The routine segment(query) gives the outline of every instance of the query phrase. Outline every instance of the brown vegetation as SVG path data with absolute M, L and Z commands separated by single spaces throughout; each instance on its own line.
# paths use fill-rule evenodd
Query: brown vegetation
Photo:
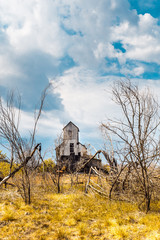
M 114 86 L 112 90 L 113 98 L 114 100 L 120 108 L 122 113 L 120 119 L 109 119 L 107 123 L 103 123 L 102 127 L 107 133 L 112 135 L 115 141 L 114 146 L 114 152 L 118 158 L 119 166 L 117 174 L 113 174 L 115 179 L 112 186 L 111 191 L 114 187 L 118 188 L 120 177 L 123 182 L 123 191 L 125 191 L 127 185 L 130 190 L 132 189 L 132 196 L 136 196 L 140 203 L 139 205 L 144 204 L 147 213 L 150 209 L 150 204 L 155 186 L 156 181 L 155 180 L 157 173 L 157 168 L 159 160 L 160 151 L 160 147 L 158 129 L 160 125 L 159 106 L 155 98 L 148 89 L 140 90 L 137 85 L 135 85 L 129 81 L 118 81 Z M 122 178 L 122 172 L 123 174 L 123 181 Z
M 42 173 L 38 173 L 32 176 L 31 186 L 32 202 L 30 205 L 25 205 L 19 192 L 15 191 L 15 188 L 9 187 L 7 190 L 1 189 L 0 194 L 0 239 L 16 240 L 18 239 L 31 240 L 42 239 L 47 240 L 54 239 L 58 240 L 87 239 L 98 239 L 103 240 L 107 239 L 112 240 L 124 239 L 129 240 L 146 239 L 155 240 L 160 238 L 159 228 L 160 216 L 160 202 L 151 203 L 151 210 L 147 215 L 139 210 L 136 204 L 123 201 L 108 200 L 105 196 L 97 194 L 92 188 L 88 188 L 88 194 L 84 193 L 86 183 L 88 179 L 88 175 L 82 174 L 78 175 L 78 179 L 73 179 L 74 183 L 71 187 L 70 176 L 65 174 L 61 178 L 61 189 L 62 193 L 58 194 L 53 182 L 48 174 L 46 172 L 45 181 Z M 98 176 L 92 174 L 90 178 L 90 184 L 97 188 L 96 184 L 100 185 L 100 180 Z M 16 173 L 13 180 L 18 182 L 18 176 Z M 103 187 L 107 190 L 107 185 Z
M 113 96 L 115 101 L 121 108 L 123 115 L 123 119 L 117 120 L 111 120 L 101 125 L 107 143 L 108 140 L 111 147 L 110 151 L 103 149 L 96 152 L 95 155 L 85 158 L 85 154 L 81 162 L 76 166 L 75 171 L 66 171 L 66 167 L 59 161 L 59 156 L 57 156 L 57 165 L 50 159 L 43 161 L 41 154 L 41 144 L 35 144 L 35 136 L 37 123 L 41 113 L 46 92 L 43 92 L 39 111 L 35 116 L 35 123 L 31 137 L 28 142 L 23 140 L 18 129 L 20 110 L 20 101 L 19 104 L 19 111 L 15 114 L 14 103 L 14 96 L 11 94 L 6 107 L 0 100 L 0 137 L 8 141 L 11 152 L 11 160 L 9 165 L 6 161 L 0 162 L 0 239 L 115 239 L 160 239 L 159 227 L 160 213 L 160 193 L 159 189 L 160 179 L 159 157 L 160 151 L 159 137 L 157 131 L 160 124 L 159 117 L 159 107 L 153 95 L 147 90 L 143 91 L 129 81 L 125 82 L 119 81 L 113 88 Z M 91 166 L 88 174 L 82 172 L 86 165 L 92 161 L 97 154 L 103 154 L 107 163 L 104 169 Z M 8 183 L 5 187 L 4 189 L 2 183 Z

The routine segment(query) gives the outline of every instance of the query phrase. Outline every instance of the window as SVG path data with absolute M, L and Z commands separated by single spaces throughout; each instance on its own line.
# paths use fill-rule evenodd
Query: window
M 70 153 L 74 153 L 74 143 L 70 143 Z

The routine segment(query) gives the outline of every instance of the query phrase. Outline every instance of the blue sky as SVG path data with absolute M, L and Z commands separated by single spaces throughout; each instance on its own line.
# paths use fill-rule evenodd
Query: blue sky
M 42 142 L 44 151 L 51 146 L 54 148 L 54 141 L 60 133 L 62 128 L 70 121 L 74 122 L 80 129 L 80 138 L 82 143 L 89 143 L 99 149 L 103 144 L 101 133 L 99 127 L 100 123 L 108 118 L 118 116 L 119 112 L 115 105 L 111 100 L 110 90 L 114 81 L 118 79 L 128 78 L 139 83 L 142 87 L 147 85 L 153 89 L 154 94 L 159 94 L 160 84 L 160 4 L 158 0 L 85 0 L 25 0 L 21 1 L 17 0 L 0 0 L 0 94 L 5 101 L 6 92 L 10 89 L 14 89 L 18 90 L 22 98 L 22 111 L 20 131 L 25 138 L 32 129 L 33 123 L 33 115 L 34 109 L 38 102 L 41 92 L 49 82 L 52 82 L 53 88 L 49 95 L 47 96 L 43 113 L 38 126 L 37 136 L 37 140 Z

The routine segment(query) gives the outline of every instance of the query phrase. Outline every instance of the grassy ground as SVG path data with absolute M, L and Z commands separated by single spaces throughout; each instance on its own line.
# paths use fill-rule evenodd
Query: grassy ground
M 93 239 L 101 240 L 128 239 L 132 240 L 143 239 L 153 240 L 154 239 L 160 239 L 160 203 L 158 202 L 151 206 L 152 210 L 147 215 L 137 209 L 136 205 L 130 203 L 110 201 L 104 198 L 92 193 L 86 195 L 80 190 L 76 189 L 68 190 L 66 194 L 58 194 L 51 192 L 39 192 L 33 196 L 33 203 L 29 206 L 25 205 L 19 195 L 14 188 L 7 189 L 9 190 L 0 189 L 0 239 L 15 240 L 24 239 L 33 240 L 37 239 L 41 240 L 45 239 L 50 240 L 55 239 L 59 240 L 64 239 L 84 239 L 88 240 Z

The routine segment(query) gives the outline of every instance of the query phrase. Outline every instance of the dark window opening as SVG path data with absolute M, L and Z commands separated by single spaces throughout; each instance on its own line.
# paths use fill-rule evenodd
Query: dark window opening
M 74 153 L 74 143 L 70 143 L 70 153 Z

